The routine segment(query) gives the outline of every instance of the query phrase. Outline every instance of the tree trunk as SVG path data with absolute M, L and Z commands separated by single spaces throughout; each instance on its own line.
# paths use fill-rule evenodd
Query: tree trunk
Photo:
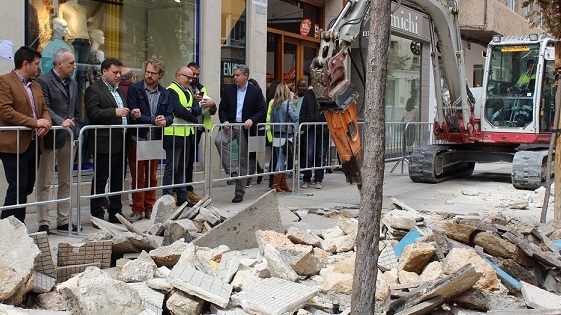
M 376 0 L 372 2 L 370 16 L 370 32 L 368 49 L 364 112 L 365 125 L 363 129 L 363 151 L 364 161 L 361 171 L 362 180 L 359 223 L 357 239 L 357 250 L 355 266 L 351 309 L 353 315 L 375 314 L 375 296 L 377 272 L 377 265 L 379 254 L 379 236 L 383 195 L 383 190 L 385 139 L 385 98 L 388 51 L 390 36 L 390 0 Z

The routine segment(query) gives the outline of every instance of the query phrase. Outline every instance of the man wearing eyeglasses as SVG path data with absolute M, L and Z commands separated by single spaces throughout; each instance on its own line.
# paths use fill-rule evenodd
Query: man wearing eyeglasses
M 161 140 L 163 128 L 172 124 L 173 120 L 173 109 L 170 100 L 169 91 L 158 83 L 165 72 L 164 62 L 155 58 L 150 58 L 144 64 L 144 79 L 131 85 L 128 90 L 127 101 L 128 107 L 131 111 L 131 124 L 150 124 L 158 127 L 130 129 L 132 141 L 127 155 L 131 174 L 131 189 L 139 189 L 157 186 L 157 174 L 158 159 L 143 160 L 141 156 L 137 155 L 138 143 L 144 141 Z M 138 221 L 145 217 L 150 219 L 153 207 L 156 201 L 156 194 L 155 189 L 132 193 L 132 213 L 129 217 L 129 221 Z M 161 147 L 157 148 L 161 151 Z
M 170 94 L 170 98 L 173 109 L 173 125 L 164 128 L 164 148 L 166 152 L 166 164 L 164 172 L 163 183 L 164 187 L 163 194 L 172 195 L 172 191 L 176 193 L 176 205 L 180 206 L 186 202 L 189 207 L 195 204 L 188 199 L 186 185 L 181 185 L 186 183 L 186 174 L 190 152 L 192 137 L 189 136 L 194 134 L 194 127 L 189 125 L 197 122 L 197 118 L 202 112 L 201 108 L 197 102 L 195 102 L 193 96 L 189 90 L 189 86 L 193 78 L 193 72 L 188 66 L 181 66 L 176 73 L 175 79 L 167 88 Z M 166 187 L 171 185 L 180 185 L 176 187 Z

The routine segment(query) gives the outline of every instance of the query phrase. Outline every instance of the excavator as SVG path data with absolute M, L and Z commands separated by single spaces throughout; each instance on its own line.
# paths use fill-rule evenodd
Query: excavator
M 409 176 L 413 182 L 436 183 L 472 174 L 477 162 L 512 162 L 512 185 L 519 189 L 536 189 L 542 185 L 547 175 L 547 149 L 551 136 L 555 111 L 554 104 L 554 38 L 534 34 L 506 37 L 495 35 L 487 47 L 483 84 L 481 88 L 468 89 L 458 17 L 458 1 L 414 0 L 429 16 L 432 28 L 431 54 L 436 100 L 436 111 L 432 137 L 446 143 L 413 148 L 409 158 Z M 311 67 L 313 87 L 321 109 L 325 114 L 328 126 L 342 163 L 343 170 L 349 183 L 360 183 L 360 169 L 363 159 L 360 143 L 356 113 L 356 92 L 345 76 L 344 61 L 349 46 L 356 38 L 360 24 L 369 10 L 370 1 L 349 0 L 329 30 L 321 32 L 320 50 Z

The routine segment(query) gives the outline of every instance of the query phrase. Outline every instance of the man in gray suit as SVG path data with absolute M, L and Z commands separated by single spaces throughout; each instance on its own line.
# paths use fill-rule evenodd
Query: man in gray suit
M 71 78 L 76 68 L 74 53 L 70 49 L 62 48 L 55 52 L 53 58 L 53 69 L 36 79 L 41 86 L 46 103 L 54 125 L 70 128 L 76 140 L 79 122 L 77 82 Z M 72 145 L 68 130 L 50 130 L 44 138 L 44 149 L 40 160 L 37 180 L 38 200 L 42 201 L 49 200 L 49 190 L 56 158 L 58 184 L 57 199 L 68 198 L 71 184 L 71 167 L 73 163 Z M 57 207 L 57 230 L 68 231 L 69 227 L 68 219 L 70 202 L 58 202 Z M 39 231 L 49 232 L 49 222 L 48 217 L 49 205 L 42 205 L 38 207 L 37 217 L 39 225 Z M 73 230 L 76 231 L 76 226 L 72 225 Z

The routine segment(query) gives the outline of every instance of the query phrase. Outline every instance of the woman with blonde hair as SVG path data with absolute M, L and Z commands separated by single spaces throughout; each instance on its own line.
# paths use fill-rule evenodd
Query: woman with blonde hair
M 274 175 L 273 187 L 277 192 L 292 192 L 286 181 L 285 164 L 290 144 L 288 140 L 293 138 L 293 124 L 296 119 L 294 106 L 292 102 L 292 93 L 286 84 L 279 84 L 276 89 L 273 101 L 273 106 L 271 116 L 271 122 L 283 124 L 283 125 L 272 125 L 273 135 L 273 153 L 276 157 L 275 172 L 282 172 L 282 173 Z

